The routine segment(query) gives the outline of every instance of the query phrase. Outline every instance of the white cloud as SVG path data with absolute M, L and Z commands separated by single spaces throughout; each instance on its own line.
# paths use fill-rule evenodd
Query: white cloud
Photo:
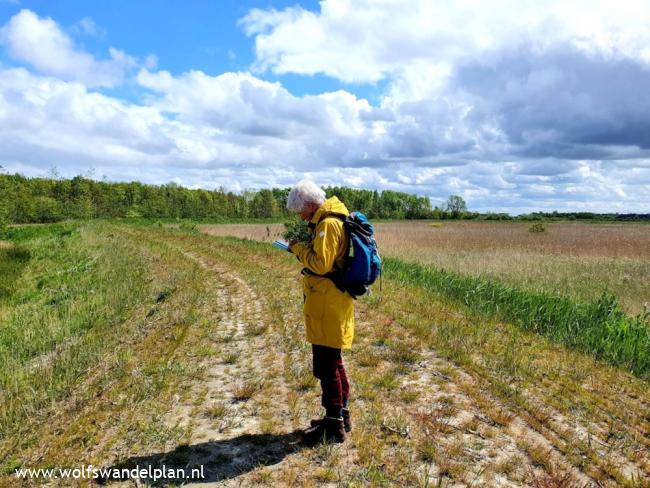
M 223 133 L 235 134 L 239 137 L 274 139 L 287 141 L 320 143 L 329 137 L 346 138 L 365 135 L 373 124 L 360 120 L 360 114 L 371 112 L 368 102 L 344 91 L 296 97 L 278 83 L 267 82 L 247 73 L 227 73 L 217 76 L 209 76 L 199 71 L 192 71 L 176 77 L 165 71 L 153 73 L 142 69 L 137 77 L 138 84 L 156 93 L 148 102 L 166 112 L 177 114 L 179 120 L 189 123 L 214 127 Z
M 407 5 L 401 0 L 325 0 L 320 3 L 320 12 L 314 12 L 293 6 L 282 11 L 253 9 L 240 22 L 247 35 L 254 36 L 259 69 L 272 69 L 275 73 L 325 74 L 347 82 L 375 82 L 383 78 L 398 77 L 409 70 L 418 78 L 421 70 L 413 70 L 412 65 L 431 64 L 438 71 L 445 72 L 445 66 L 484 53 L 529 42 L 542 50 L 557 43 L 570 43 L 582 50 L 637 59 L 650 63 L 650 31 L 647 27 L 650 22 L 650 4 L 644 0 L 577 0 L 573 1 L 499 0 L 491 2 L 430 0 L 412 0 Z
M 89 17 L 83 17 L 72 27 L 72 31 L 84 34 L 90 36 L 100 38 L 105 38 L 106 34 L 106 31 L 95 23 L 93 19 Z
M 0 69 L 0 160 L 8 170 L 40 175 L 55 164 L 66 177 L 94 168 L 111 179 L 136 179 L 152 183 L 176 182 L 192 187 L 240 189 L 290 185 L 307 174 L 320 183 L 423 193 L 442 203 L 450 193 L 462 193 L 472 209 L 526 211 L 538 209 L 647 210 L 643 197 L 650 189 L 650 72 L 644 56 L 643 4 L 625 3 L 635 16 L 629 31 L 615 30 L 623 21 L 615 14 L 601 20 L 606 4 L 596 3 L 582 20 L 560 3 L 502 2 L 489 6 L 469 1 L 453 3 L 417 2 L 405 10 L 402 3 L 384 0 L 369 2 L 324 1 L 318 14 L 296 7 L 280 11 L 253 10 L 241 24 L 256 40 L 259 69 L 308 74 L 323 73 L 345 80 L 372 82 L 386 78 L 386 88 L 376 106 L 346 90 L 296 97 L 279 82 L 267 82 L 259 72 L 229 72 L 214 76 L 195 70 L 177 74 L 156 70 L 157 58 L 151 55 L 136 72 L 137 61 L 117 49 L 109 50 L 110 59 L 101 61 L 80 50 L 55 22 L 23 9 L 2 30 L 2 39 L 14 57 L 32 66 L 41 76 L 22 68 Z M 142 97 L 136 104 L 92 91 L 93 86 L 113 86 L 132 74 Z
M 168 150 L 172 145 L 165 133 L 166 124 L 160 113 L 154 108 L 126 104 L 116 99 L 88 91 L 82 84 L 31 75 L 26 70 L 18 68 L 0 71 L 2 105 L 7 109 L 0 113 L 0 125 L 4 128 L 2 134 L 4 148 L 22 148 L 21 158 L 39 164 L 38 160 L 50 150 L 54 154 L 68 154 L 71 161 L 87 161 L 111 161 L 110 151 L 118 151 L 122 156 L 114 161 L 120 163 L 135 163 L 139 156 Z M 29 154 L 30 147 L 40 154 L 33 156 Z M 6 158 L 11 151 L 7 149 L 3 152 Z M 41 164 L 46 164 L 47 156 Z
M 606 211 L 614 201 L 620 210 L 643 210 L 639 195 L 648 189 L 648 161 L 588 162 L 546 161 L 489 162 L 474 160 L 461 151 L 455 158 L 445 152 L 421 158 L 399 157 L 394 146 L 401 139 L 425 137 L 405 121 L 418 115 L 413 111 L 378 117 L 367 116 L 374 109 L 347 92 L 338 92 L 316 96 L 295 97 L 277 83 L 269 83 L 244 73 L 230 73 L 214 77 L 196 71 L 176 77 L 164 72 L 141 72 L 138 80 L 155 92 L 140 106 L 88 91 L 82 84 L 33 75 L 22 68 L 0 70 L 0 136 L 1 158 L 7 170 L 42 175 L 55 164 L 64 176 L 85 173 L 91 167 L 112 179 L 134 179 L 159 184 L 173 180 L 185 185 L 212 188 L 222 186 L 233 190 L 288 185 L 308 174 L 321 184 L 341 184 L 425 194 L 442 203 L 450 193 L 462 193 L 474 209 L 492 209 L 501 204 L 514 211 L 526 211 L 535 208 L 587 208 Z M 375 124 L 381 124 L 384 131 L 374 131 Z
M 126 72 L 138 64 L 134 58 L 117 49 L 111 48 L 109 52 L 111 58 L 104 60 L 97 60 L 91 55 L 77 48 L 72 40 L 58 25 L 53 19 L 40 17 L 30 10 L 24 9 L 14 15 L 0 31 L 0 42 L 4 44 L 13 58 L 30 65 L 40 72 L 67 80 L 81 81 L 88 86 L 102 86 L 109 87 L 117 85 L 123 81 Z

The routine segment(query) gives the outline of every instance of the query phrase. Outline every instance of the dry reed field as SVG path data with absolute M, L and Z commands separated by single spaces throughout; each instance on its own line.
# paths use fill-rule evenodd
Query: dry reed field
M 583 300 L 594 300 L 606 291 L 617 297 L 626 311 L 633 314 L 641 313 L 646 305 L 650 305 L 650 232 L 650 226 L 639 224 L 610 224 L 554 223 L 546 224 L 546 231 L 542 233 L 529 233 L 530 223 L 454 221 L 434 223 L 423 221 L 401 221 L 376 224 L 377 240 L 382 254 L 425 264 L 431 264 L 453 272 L 474 276 L 488 276 L 526 289 L 551 291 Z M 273 240 L 284 230 L 282 224 L 238 224 L 234 225 L 205 225 L 200 227 L 201 231 L 211 235 L 229 235 L 258 240 Z
M 271 241 L 279 238 L 284 230 L 284 224 L 220 224 L 216 225 L 208 224 L 198 226 L 199 231 L 206 234 L 216 236 L 231 236 L 255 240 L 264 240 Z

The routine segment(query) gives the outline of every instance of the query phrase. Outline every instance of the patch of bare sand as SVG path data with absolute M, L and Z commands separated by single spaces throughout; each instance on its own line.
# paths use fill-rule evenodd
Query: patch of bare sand
M 187 468 L 203 466 L 205 479 L 195 486 L 228 486 L 241 484 L 240 475 L 247 473 L 257 466 L 275 464 L 293 452 L 298 439 L 290 430 L 289 420 L 278 413 L 286 411 L 287 391 L 283 381 L 275 381 L 282 372 L 282 357 L 274 350 L 273 341 L 269 341 L 264 315 L 264 301 L 237 274 L 197 253 L 185 251 L 184 255 L 212 273 L 208 284 L 218 289 L 217 300 L 212 307 L 218 318 L 220 334 L 213 339 L 219 348 L 219 355 L 208 358 L 206 379 L 193 385 L 188 399 L 178 398 L 165 421 L 169 427 L 181 427 L 187 430 L 186 448 L 178 448 L 156 461 L 171 459 Z

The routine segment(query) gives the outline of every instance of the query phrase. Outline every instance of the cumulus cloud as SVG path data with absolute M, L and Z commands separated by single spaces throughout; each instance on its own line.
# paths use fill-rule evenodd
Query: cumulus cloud
M 647 161 L 641 166 L 633 161 L 580 161 L 549 159 L 489 162 L 470 158 L 474 147 L 461 148 L 452 156 L 447 147 L 439 150 L 427 146 L 426 157 L 403 156 L 395 145 L 412 131 L 406 120 L 418 112 L 373 114 L 374 107 L 344 91 L 297 98 L 277 83 L 270 83 L 245 73 L 230 73 L 213 77 L 197 71 L 174 77 L 170 73 L 141 71 L 137 80 L 153 92 L 141 106 L 89 91 L 83 84 L 30 74 L 26 69 L 17 68 L 0 70 L 0 141 L 4 166 L 30 174 L 42 174 L 55 164 L 67 176 L 84 173 L 91 167 L 112 179 L 136 179 L 156 184 L 174 181 L 193 187 L 225 187 L 233 190 L 289 185 L 307 174 L 324 185 L 344 184 L 367 188 L 390 189 L 428 195 L 441 204 L 450 193 L 461 193 L 475 209 L 526 211 L 543 208 L 637 209 L 638 195 L 649 189 Z
M 99 60 L 75 46 L 73 41 L 53 19 L 40 17 L 31 10 L 23 9 L 11 18 L 0 31 L 0 40 L 14 59 L 26 63 L 42 73 L 59 77 L 65 80 L 81 81 L 88 86 L 97 86 L 112 87 L 121 83 L 127 71 L 137 66 L 136 60 L 122 51 L 114 48 L 109 49 L 109 59 Z M 82 19 L 82 28 L 98 30 L 96 26 Z
M 223 136 L 250 146 L 294 148 L 294 154 L 283 159 L 283 164 L 296 165 L 308 164 L 313 167 L 331 164 L 332 160 L 344 165 L 353 165 L 363 158 L 363 150 L 372 139 L 375 122 L 363 116 L 372 113 L 373 109 L 366 100 L 357 98 L 349 92 L 343 91 L 296 97 L 278 83 L 270 83 L 247 73 L 227 73 L 217 76 L 209 76 L 199 71 L 188 72 L 176 77 L 165 71 L 153 73 L 142 69 L 137 78 L 138 83 L 156 93 L 148 99 L 148 103 L 167 113 L 173 113 L 178 120 L 190 124 L 215 128 Z M 269 164 L 268 156 L 260 161 Z
M 446 64 L 524 42 L 533 43 L 538 50 L 557 43 L 569 42 L 577 48 L 589 53 L 598 52 L 614 57 L 623 56 L 650 62 L 649 32 L 650 12 L 647 2 L 640 0 L 615 1 L 611 0 L 565 2 L 561 0 L 542 2 L 531 0 L 499 0 L 492 2 L 449 2 L 442 0 L 412 0 L 407 9 L 401 0 L 325 0 L 320 3 L 320 12 L 314 12 L 293 6 L 282 11 L 254 9 L 239 21 L 246 34 L 255 37 L 255 46 L 259 67 L 281 73 L 317 74 L 322 73 L 344 81 L 373 82 L 409 69 L 412 63 Z
M 88 91 L 81 83 L 35 76 L 21 68 L 0 70 L 0 97 L 1 103 L 0 119 L 3 154 L 5 158 L 32 162 L 38 166 L 49 165 L 59 154 L 59 163 L 76 162 L 90 166 L 94 163 L 110 161 L 126 164 L 140 162 L 146 154 L 155 157 L 156 153 L 168 151 L 172 145 L 166 133 L 165 121 L 158 111 L 152 108 L 127 104 L 116 99 Z M 155 158 L 145 158 L 155 163 Z
M 385 148 L 387 156 L 419 158 L 474 150 L 475 157 L 488 158 L 504 152 L 521 157 L 554 157 L 572 159 L 615 159 L 634 146 L 645 157 L 650 135 L 650 29 L 650 5 L 643 1 L 547 2 L 501 0 L 491 3 L 414 1 L 404 10 L 402 1 L 324 0 L 318 13 L 294 7 L 282 11 L 254 9 L 240 21 L 247 34 L 255 37 L 257 67 L 281 73 L 325 74 L 347 82 L 373 82 L 388 78 L 389 85 L 380 105 L 398 119 L 393 125 L 392 140 Z
M 1 38 L 13 56 L 41 74 L 22 68 L 0 68 L 0 156 L 6 169 L 39 175 L 55 164 L 67 177 L 93 168 L 112 179 L 137 179 L 152 183 L 174 181 L 192 187 L 225 187 L 233 190 L 290 185 L 307 174 L 320 183 L 405 191 L 429 196 L 440 204 L 452 193 L 463 194 L 472 209 L 522 212 L 540 209 L 647 211 L 647 201 L 641 196 L 650 193 L 650 72 L 646 4 L 622 0 L 614 10 L 608 2 L 592 4 L 581 13 L 564 2 L 498 2 L 490 6 L 475 2 L 414 2 L 409 10 L 393 0 L 351 2 L 326 0 L 315 13 L 295 6 L 284 10 L 252 10 L 240 24 L 255 40 L 257 60 L 251 72 L 228 72 L 212 76 L 196 69 L 178 74 L 156 69 L 158 59 L 152 55 L 141 64 L 121 51 L 110 50 L 110 59 L 99 60 L 80 50 L 55 22 L 23 9 L 2 28 Z M 313 95 L 295 96 L 281 82 L 264 80 L 265 69 L 278 73 L 323 74 L 342 80 L 342 89 Z M 139 102 L 129 102 L 93 91 L 93 87 L 117 85 L 128 76 L 141 92 Z M 375 105 L 355 94 L 344 82 L 375 83 L 383 79 L 386 89 Z
M 520 199 L 545 197 L 538 204 L 558 200 L 601 202 L 606 194 L 616 201 L 634 199 L 623 173 L 612 171 L 610 161 L 627 161 L 636 173 L 646 173 L 650 127 L 650 47 L 650 4 L 635 0 L 587 2 L 548 1 L 447 2 L 424 0 L 411 2 L 408 9 L 399 1 L 324 0 L 317 12 L 294 7 L 283 10 L 253 10 L 239 22 L 247 35 L 254 37 L 257 58 L 254 70 L 307 75 L 323 74 L 348 83 L 388 81 L 379 105 L 370 111 L 384 114 L 371 153 L 377 168 L 394 168 L 395 179 L 405 186 L 418 182 L 433 186 L 434 181 L 480 202 L 489 202 L 490 195 L 501 201 L 503 189 Z M 404 176 L 404 166 L 413 166 L 416 175 Z

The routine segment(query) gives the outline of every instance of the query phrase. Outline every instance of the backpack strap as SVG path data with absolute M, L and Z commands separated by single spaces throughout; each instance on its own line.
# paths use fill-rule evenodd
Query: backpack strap
M 348 291 L 343 282 L 343 270 L 339 268 L 335 260 L 334 265 L 334 271 L 324 274 L 317 274 L 305 267 L 301 272 L 304 275 L 309 275 L 326 278 L 330 279 L 339 290 L 344 293 Z M 317 225 L 328 218 L 335 218 L 343 222 L 343 228 L 345 231 L 346 227 L 347 217 L 342 214 L 332 213 L 324 216 L 315 224 L 311 222 L 307 225 L 313 232 Z M 348 240 L 345 256 L 347 257 L 351 243 L 349 237 Z M 358 298 L 350 293 L 350 295 L 354 300 Z
M 324 278 L 330 279 L 338 289 L 342 292 L 346 292 L 348 291 L 343 282 L 342 270 L 336 270 L 329 273 L 323 274 L 319 274 L 315 273 L 307 268 L 303 268 L 301 272 L 304 275 L 309 275 Z M 353 295 L 350 295 L 355 299 L 357 298 Z
M 328 218 L 335 218 L 345 223 L 347 219 L 347 217 L 342 214 L 338 213 L 329 213 L 320 218 L 318 222 L 315 224 L 309 223 L 315 227 L 315 226 L 321 222 Z

